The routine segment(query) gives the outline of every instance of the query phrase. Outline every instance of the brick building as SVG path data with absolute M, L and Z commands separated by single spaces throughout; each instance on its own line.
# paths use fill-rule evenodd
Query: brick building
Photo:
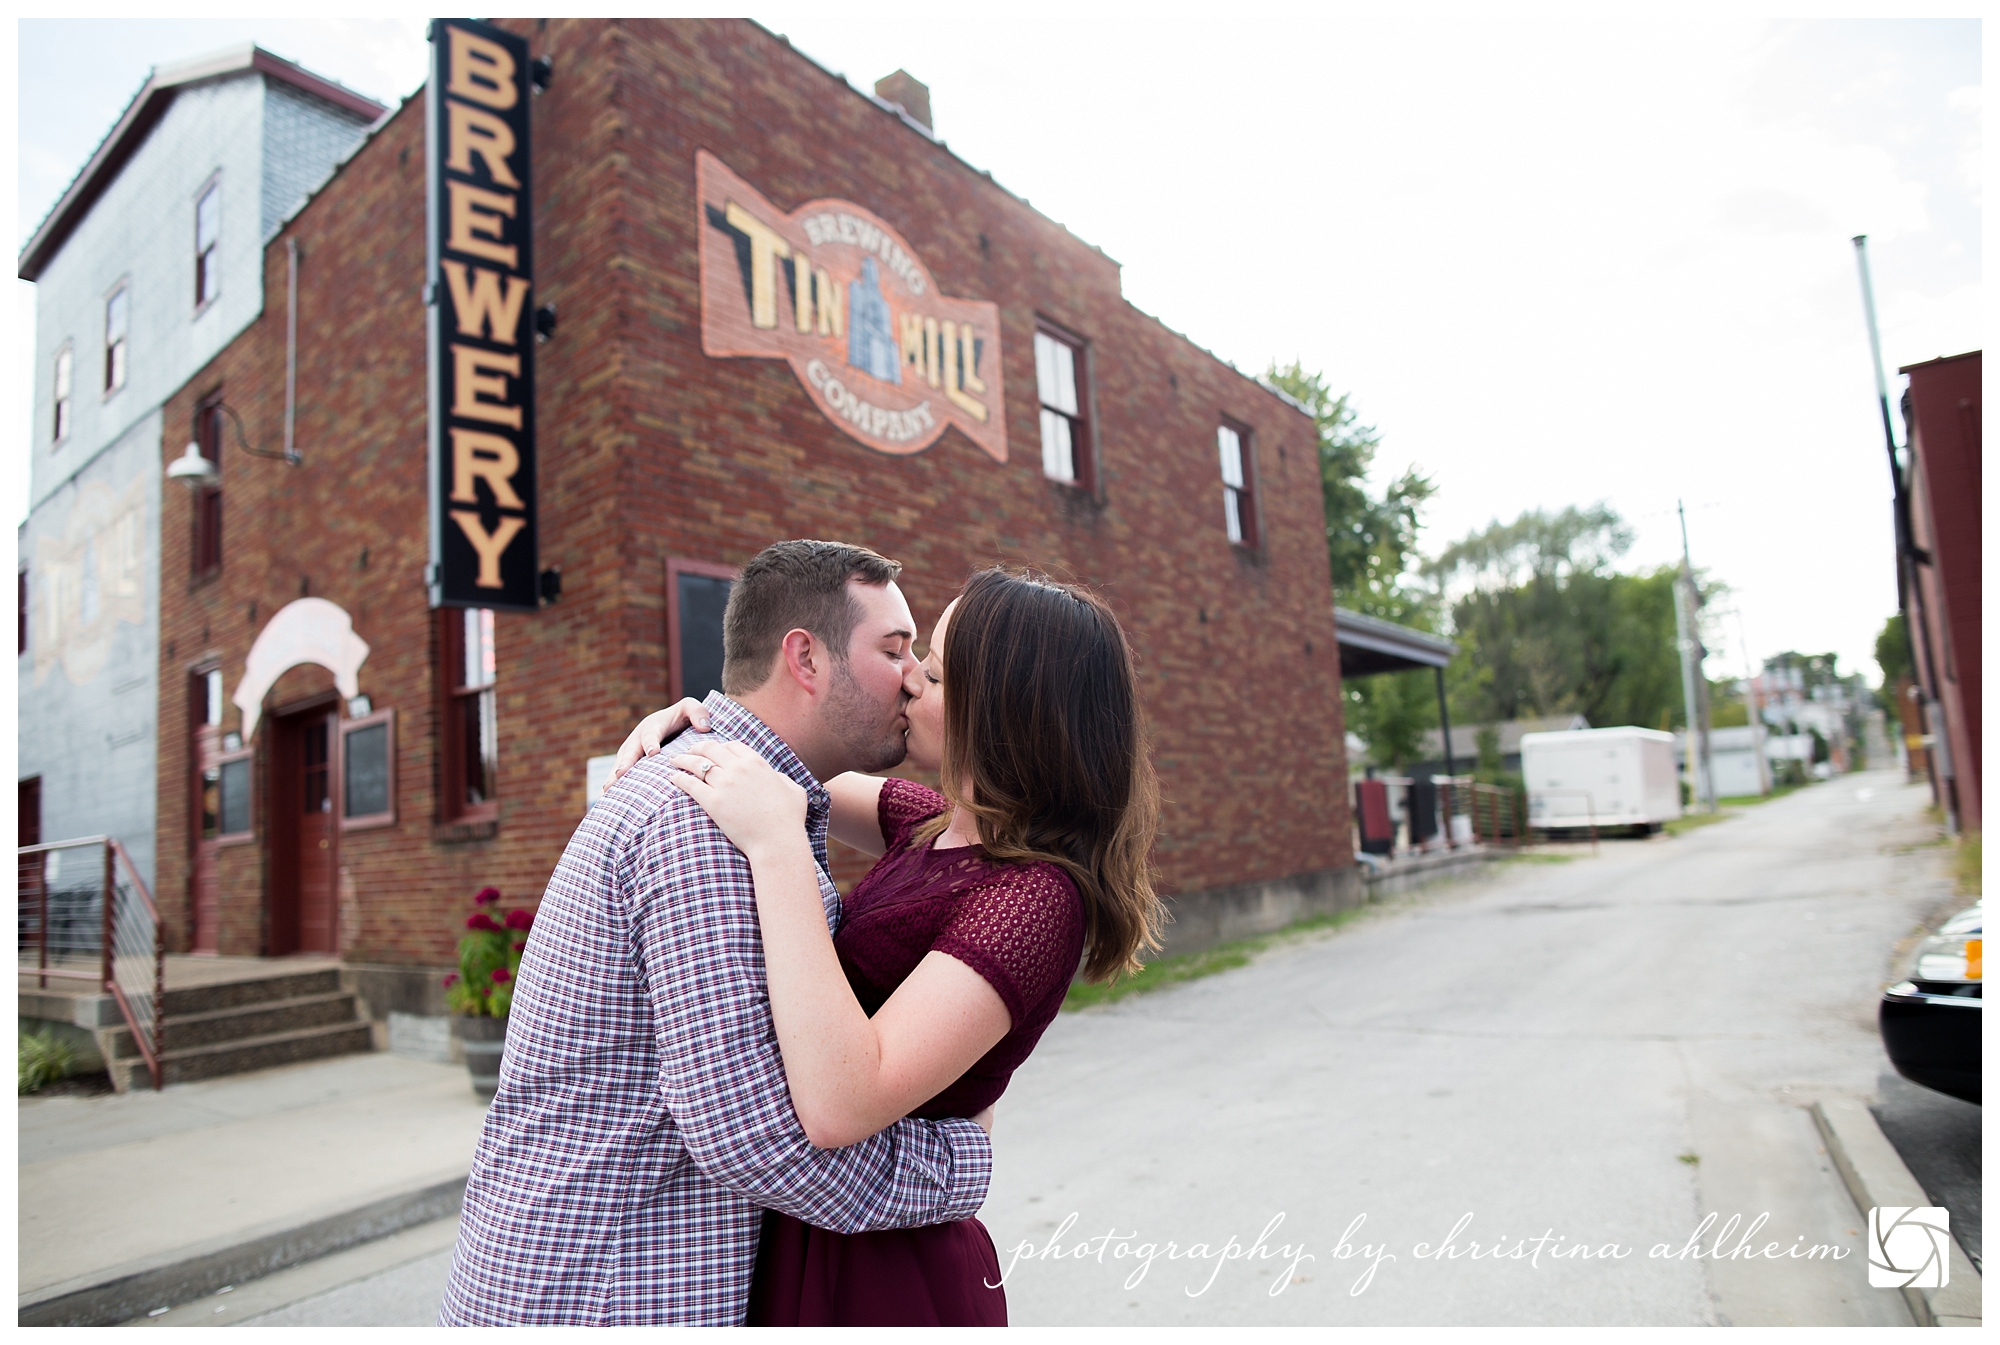
M 1921 559 L 1912 566 L 1917 671 L 1925 691 L 1926 734 L 1938 803 L 1964 831 L 1980 831 L 1982 814 L 1981 559 L 1982 354 L 1973 352 L 1901 368 L 1910 380 L 1904 402 L 1909 450 L 1908 483 L 1911 540 Z
M 531 105 L 535 294 L 561 321 L 535 354 L 540 565 L 560 571 L 561 596 L 536 612 L 432 610 L 427 597 L 425 96 L 409 99 L 264 248 L 265 312 L 169 401 L 161 467 L 191 438 L 220 469 L 222 565 L 198 573 L 191 496 L 171 489 L 163 502 L 158 889 L 178 946 L 257 956 L 324 950 L 371 971 L 375 1011 L 438 1012 L 430 970 L 448 961 L 469 895 L 483 884 L 532 902 L 586 807 L 588 762 L 613 751 L 636 718 L 714 676 L 718 606 L 729 572 L 775 538 L 818 535 L 862 542 L 905 562 L 904 589 L 925 628 L 975 566 L 1020 561 L 1095 585 L 1134 637 L 1167 810 L 1157 856 L 1183 948 L 1358 900 L 1347 815 L 1338 665 L 1313 424 L 1300 409 L 1125 303 L 1117 264 L 952 154 L 929 130 L 923 89 L 905 76 L 869 97 L 747 22 L 505 20 L 554 71 Z M 295 435 L 301 467 L 242 454 L 213 407 L 226 403 L 261 447 L 280 440 L 286 405 L 288 248 L 297 250 Z M 919 291 L 946 319 L 913 325 L 896 303 Z M 895 408 L 923 383 L 936 414 Z M 762 353 L 714 353 L 736 339 L 778 343 Z M 214 669 L 231 703 L 207 714 Z
M 161 418 L 164 401 L 264 311 L 265 244 L 306 194 L 318 186 L 386 108 L 251 45 L 155 69 L 21 250 L 17 274 L 36 288 L 33 419 L 25 450 L 30 476 L 29 516 L 19 525 L 18 772 L 22 844 L 104 834 L 120 838 L 144 878 L 154 878 L 156 734 L 161 452 L 180 448 Z

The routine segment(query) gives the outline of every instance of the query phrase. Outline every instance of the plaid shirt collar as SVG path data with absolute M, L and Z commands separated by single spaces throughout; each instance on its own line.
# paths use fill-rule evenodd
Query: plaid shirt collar
M 815 859 L 823 870 L 831 868 L 826 846 L 831 802 L 830 794 L 798 757 L 791 747 L 756 715 L 719 691 L 712 691 L 704 701 L 713 735 L 745 744 L 763 757 L 775 770 L 791 779 L 807 793 L 807 827 Z

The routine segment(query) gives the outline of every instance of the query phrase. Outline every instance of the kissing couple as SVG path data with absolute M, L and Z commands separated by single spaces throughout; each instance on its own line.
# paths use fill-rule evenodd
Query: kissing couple
M 466 1187 L 457 1249 L 439 1321 L 446 1325 L 1005 1325 L 1007 1308 L 992 1240 L 974 1215 L 988 1193 L 993 1107 L 1056 1013 L 1075 974 L 1104 980 L 1132 970 L 1157 940 L 1162 911 L 1147 870 L 1158 810 L 1129 645 L 1109 606 L 1084 589 L 998 568 L 976 572 L 938 621 L 921 662 L 897 563 L 860 546 L 795 539 L 759 552 L 732 587 L 724 619 L 723 691 L 648 716 L 619 753 L 619 774 L 577 829 L 544 893 L 517 977 L 500 1077 Z M 828 874 L 828 833 L 878 860 L 844 899 Z M 905 763 L 938 773 L 941 790 L 875 774 Z

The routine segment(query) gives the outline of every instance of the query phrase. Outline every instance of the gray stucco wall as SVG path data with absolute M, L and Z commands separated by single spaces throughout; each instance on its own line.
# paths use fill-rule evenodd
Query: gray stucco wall
M 158 683 L 161 416 L 156 409 L 48 495 L 20 531 L 20 555 L 32 582 L 28 649 L 18 657 L 19 776 L 41 778 L 43 840 L 109 833 L 124 843 L 150 886 L 154 876 Z
M 193 87 L 180 92 L 145 142 L 45 266 L 37 282 L 37 320 L 31 509 L 58 488 L 104 447 L 154 411 L 263 310 L 261 193 L 264 96 L 262 77 L 248 76 Z M 220 296 L 198 312 L 195 303 L 194 209 L 201 191 L 219 172 L 222 186 Z M 105 392 L 105 301 L 122 280 L 129 286 L 128 383 L 116 392 Z M 52 443 L 55 356 L 66 342 L 74 349 L 72 432 L 62 444 Z M 177 427 L 183 444 L 191 427 Z

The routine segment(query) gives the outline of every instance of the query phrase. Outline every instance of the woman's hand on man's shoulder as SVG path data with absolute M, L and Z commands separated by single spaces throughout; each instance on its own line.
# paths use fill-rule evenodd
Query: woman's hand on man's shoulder
M 689 697 L 643 718 L 619 747 L 612 773 L 605 786 L 606 791 L 641 760 L 657 754 L 665 743 L 685 730 L 708 731 L 710 724 L 706 709 L 700 700 Z

